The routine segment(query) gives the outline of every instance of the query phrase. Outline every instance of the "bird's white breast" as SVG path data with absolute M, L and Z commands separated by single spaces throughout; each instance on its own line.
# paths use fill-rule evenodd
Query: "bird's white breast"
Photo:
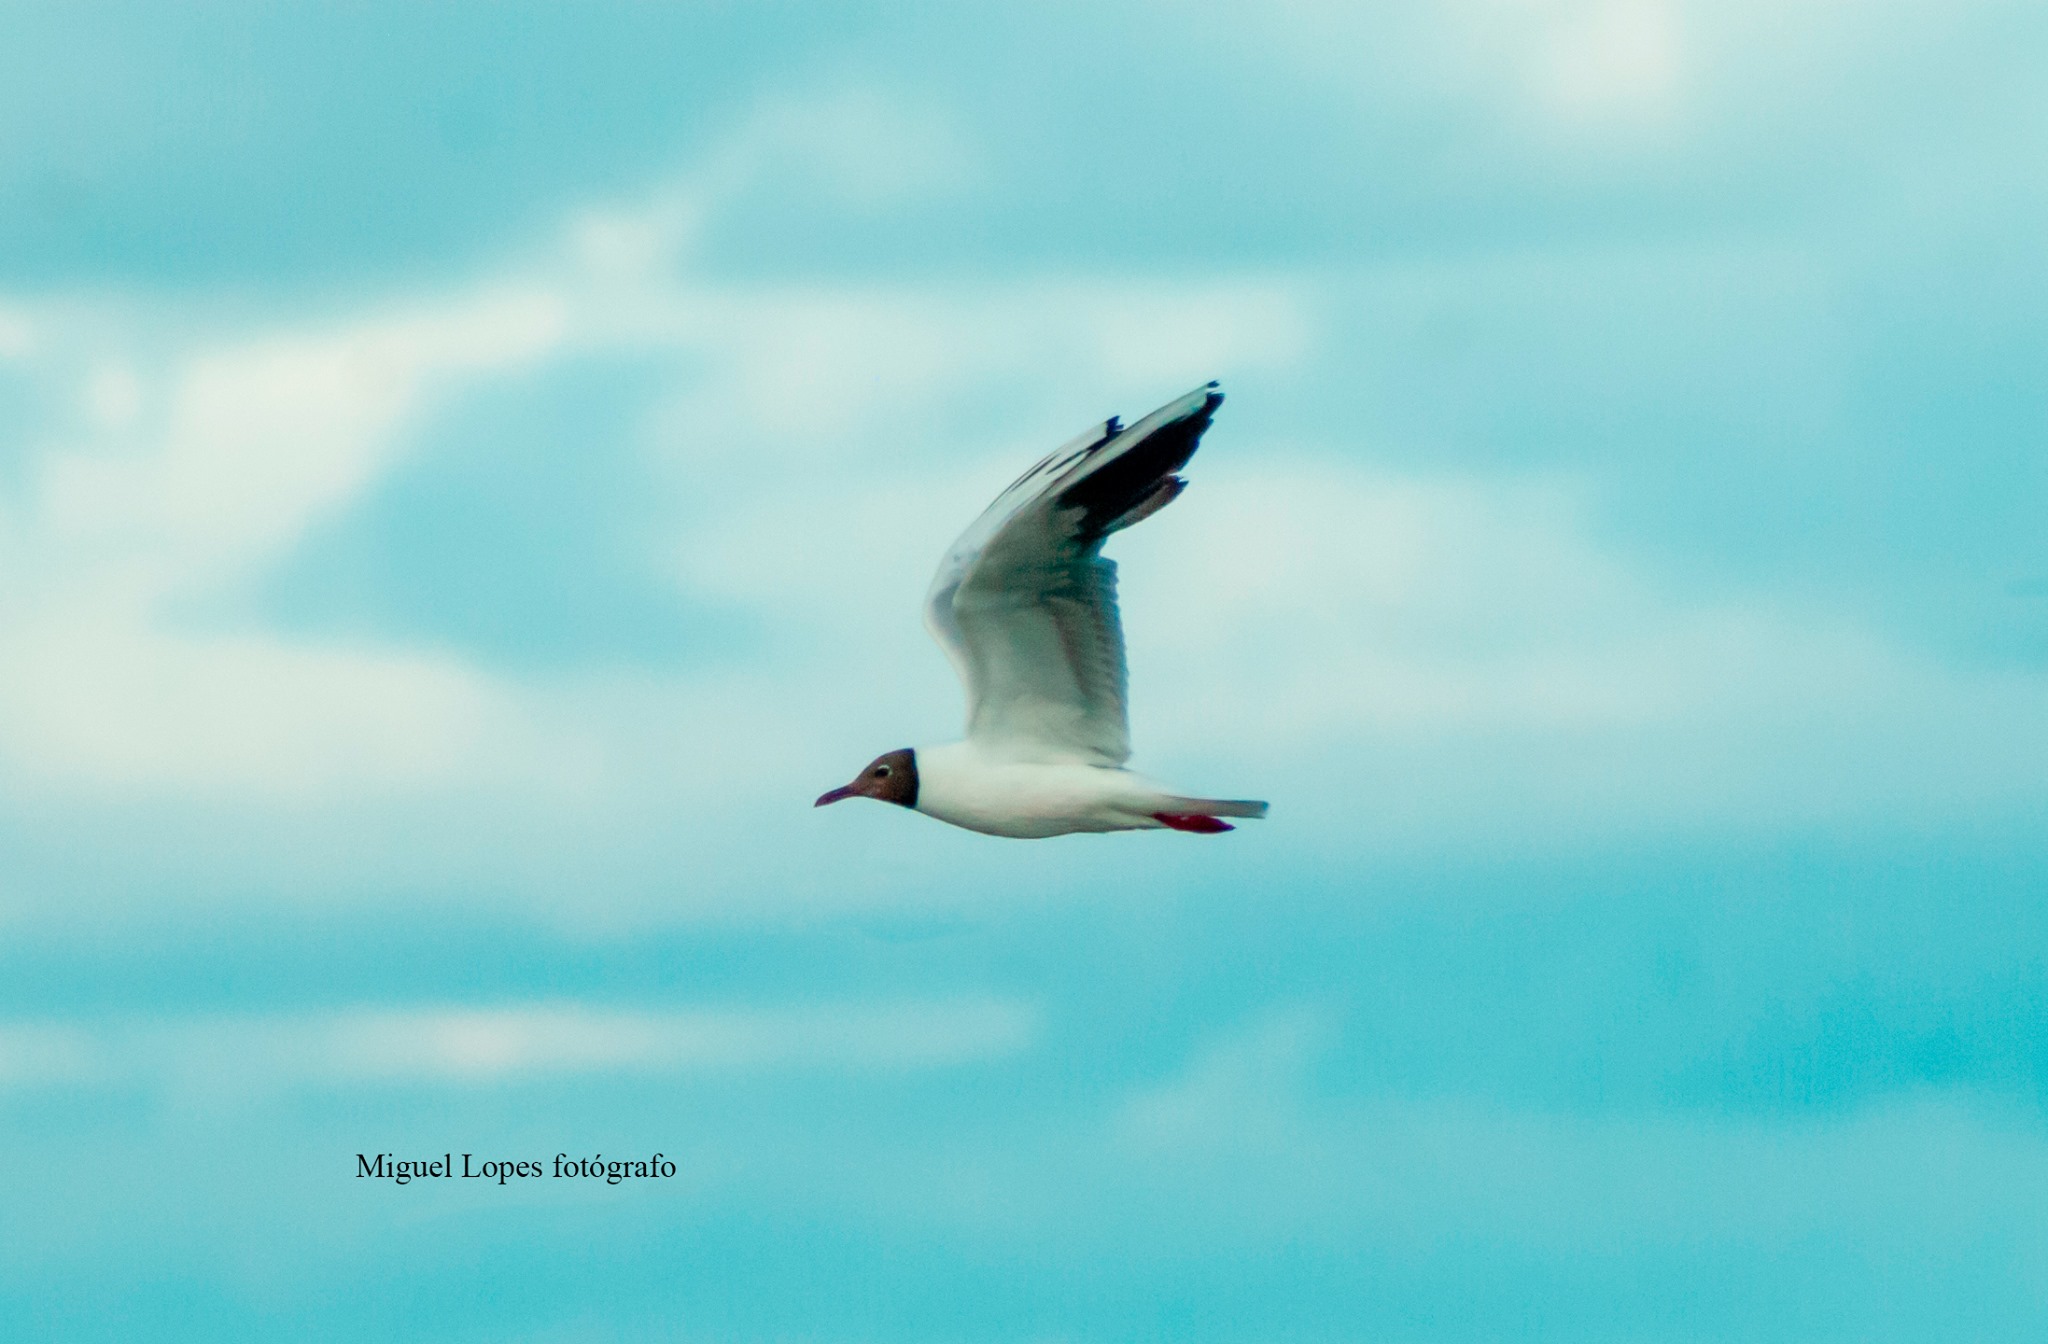
M 1166 805 L 1164 792 L 1140 776 L 1121 769 L 1066 762 L 1029 762 L 1004 759 L 964 742 L 915 749 L 919 787 L 915 809 L 957 826 L 989 834 L 1019 838 L 1040 838 L 1080 831 L 1109 831 L 1157 828 L 1152 814 Z

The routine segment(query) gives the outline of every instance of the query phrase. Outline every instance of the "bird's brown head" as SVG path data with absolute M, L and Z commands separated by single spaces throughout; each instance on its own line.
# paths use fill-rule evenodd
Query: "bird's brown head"
M 851 797 L 866 797 L 914 808 L 918 794 L 918 777 L 914 750 L 905 748 L 887 753 L 875 759 L 849 784 L 829 791 L 818 798 L 813 806 L 821 806 Z

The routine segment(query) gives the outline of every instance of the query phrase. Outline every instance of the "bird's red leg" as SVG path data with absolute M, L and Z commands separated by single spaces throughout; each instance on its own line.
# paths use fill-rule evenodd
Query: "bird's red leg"
M 1213 834 L 1234 830 L 1233 826 L 1214 817 L 1197 814 L 1154 813 L 1153 817 L 1167 827 L 1188 833 Z

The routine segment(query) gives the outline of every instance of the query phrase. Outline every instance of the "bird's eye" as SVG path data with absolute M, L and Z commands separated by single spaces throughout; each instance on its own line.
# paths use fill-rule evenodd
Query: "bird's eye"
M 875 767 L 873 774 L 877 777 L 888 777 L 892 772 L 890 767 L 886 765 Z

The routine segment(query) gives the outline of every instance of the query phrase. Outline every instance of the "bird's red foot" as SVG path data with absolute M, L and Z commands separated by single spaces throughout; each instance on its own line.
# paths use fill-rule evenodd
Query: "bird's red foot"
M 1191 814 L 1155 813 L 1153 817 L 1167 827 L 1180 831 L 1204 834 L 1212 834 L 1231 831 L 1235 827 L 1212 816 Z

